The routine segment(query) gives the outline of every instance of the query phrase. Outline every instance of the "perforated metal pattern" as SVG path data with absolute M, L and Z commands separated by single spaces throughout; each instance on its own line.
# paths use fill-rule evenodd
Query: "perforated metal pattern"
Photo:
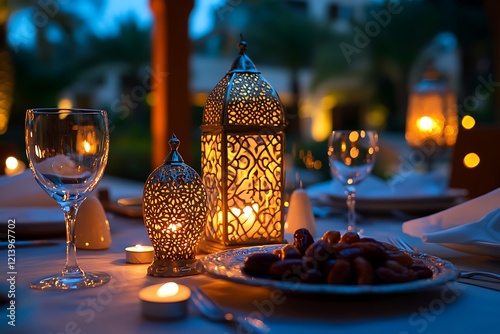
M 227 135 L 227 175 L 222 177 L 222 162 L 220 153 L 216 156 L 217 152 L 221 152 L 220 146 L 217 142 L 217 136 L 204 136 L 202 140 L 204 182 L 208 198 L 208 215 L 204 238 L 218 242 L 223 242 L 227 245 L 246 244 L 258 244 L 265 240 L 269 242 L 280 242 L 282 238 L 282 205 L 283 173 L 282 166 L 283 134 L 272 134 L 268 135 Z M 227 190 L 227 194 L 223 194 L 223 186 Z M 225 208 L 223 200 L 228 204 Z M 227 212 L 226 217 L 221 212 Z
M 222 150 L 221 148 L 222 134 L 210 134 L 202 136 L 201 141 L 202 161 L 203 181 L 207 195 L 207 203 L 208 207 L 207 216 L 207 224 L 205 230 L 205 238 L 212 240 L 223 241 L 223 226 L 217 222 L 217 213 L 223 211 L 222 200 L 222 195 L 221 182 L 218 180 L 222 180 Z
M 203 124 L 208 125 L 213 125 L 222 124 L 222 112 L 224 109 L 225 97 L 227 90 L 230 77 L 229 75 L 225 75 L 219 82 L 209 95 L 207 99 L 203 114 Z
M 143 200 L 144 220 L 147 232 L 155 250 L 155 261 L 162 260 L 183 260 L 194 259 L 196 248 L 200 240 L 202 232 L 206 223 L 206 193 L 200 177 L 195 170 L 184 164 L 178 165 L 163 165 L 154 170 L 145 184 Z
M 228 74 L 222 79 L 208 96 L 203 115 L 203 125 L 248 125 L 271 126 L 284 126 L 284 111 L 279 98 L 277 94 L 271 86 L 260 74 L 252 73 L 235 73 Z

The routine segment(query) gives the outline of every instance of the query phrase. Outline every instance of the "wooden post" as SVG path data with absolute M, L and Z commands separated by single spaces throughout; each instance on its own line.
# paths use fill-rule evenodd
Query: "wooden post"
M 154 101 L 151 112 L 152 150 L 152 167 L 154 168 L 162 164 L 169 151 L 168 142 L 174 132 L 181 142 L 180 152 L 187 164 L 192 165 L 191 160 L 193 121 L 190 100 L 189 82 L 190 76 L 189 72 L 190 44 L 188 29 L 189 16 L 194 4 L 194 0 L 150 0 L 150 4 L 154 17 L 154 21 L 152 41 L 152 56 L 151 67 L 153 72 L 152 85 L 154 97 Z

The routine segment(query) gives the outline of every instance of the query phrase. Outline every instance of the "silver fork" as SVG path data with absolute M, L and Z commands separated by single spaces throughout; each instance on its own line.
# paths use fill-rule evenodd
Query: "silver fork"
M 191 301 L 200 312 L 209 319 L 216 322 L 224 322 L 234 327 L 238 333 L 243 331 L 247 333 L 264 334 L 269 333 L 270 331 L 269 327 L 263 322 L 257 318 L 236 316 L 231 313 L 223 311 L 215 302 L 198 287 L 192 287 L 191 290 L 192 294 L 191 297 Z
M 500 275 L 492 272 L 473 270 L 475 271 L 460 271 L 459 276 L 461 278 L 468 278 L 472 279 L 475 277 L 485 277 L 494 279 L 500 281 Z M 389 242 L 395 246 L 405 251 L 417 254 L 421 254 L 416 248 L 412 246 L 404 239 L 400 237 L 390 237 Z

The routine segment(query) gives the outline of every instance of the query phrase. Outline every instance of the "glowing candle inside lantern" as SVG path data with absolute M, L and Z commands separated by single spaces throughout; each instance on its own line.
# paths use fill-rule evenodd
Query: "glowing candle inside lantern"
M 258 233 L 260 226 L 260 222 L 257 220 L 259 207 L 257 203 L 252 205 L 247 205 L 242 209 L 234 207 L 230 208 L 230 212 L 227 213 L 228 224 L 231 228 L 230 229 L 230 237 L 238 238 L 243 235 L 242 240 L 246 240 L 246 237 L 251 238 Z M 222 212 L 218 212 L 218 217 L 219 223 L 222 224 Z

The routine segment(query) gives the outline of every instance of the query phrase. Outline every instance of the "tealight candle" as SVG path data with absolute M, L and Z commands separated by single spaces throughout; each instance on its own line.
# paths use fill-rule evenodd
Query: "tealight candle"
M 141 302 L 142 313 L 145 317 L 154 319 L 163 320 L 177 319 L 183 317 L 187 314 L 187 307 L 191 292 L 187 286 L 179 285 L 174 282 L 170 282 L 163 284 L 158 284 L 146 287 L 140 290 L 139 295 Z
M 134 264 L 140 264 L 151 263 L 153 259 L 154 255 L 154 248 L 151 246 L 143 246 L 138 244 L 138 245 L 133 246 L 125 248 L 126 252 L 126 262 Z

